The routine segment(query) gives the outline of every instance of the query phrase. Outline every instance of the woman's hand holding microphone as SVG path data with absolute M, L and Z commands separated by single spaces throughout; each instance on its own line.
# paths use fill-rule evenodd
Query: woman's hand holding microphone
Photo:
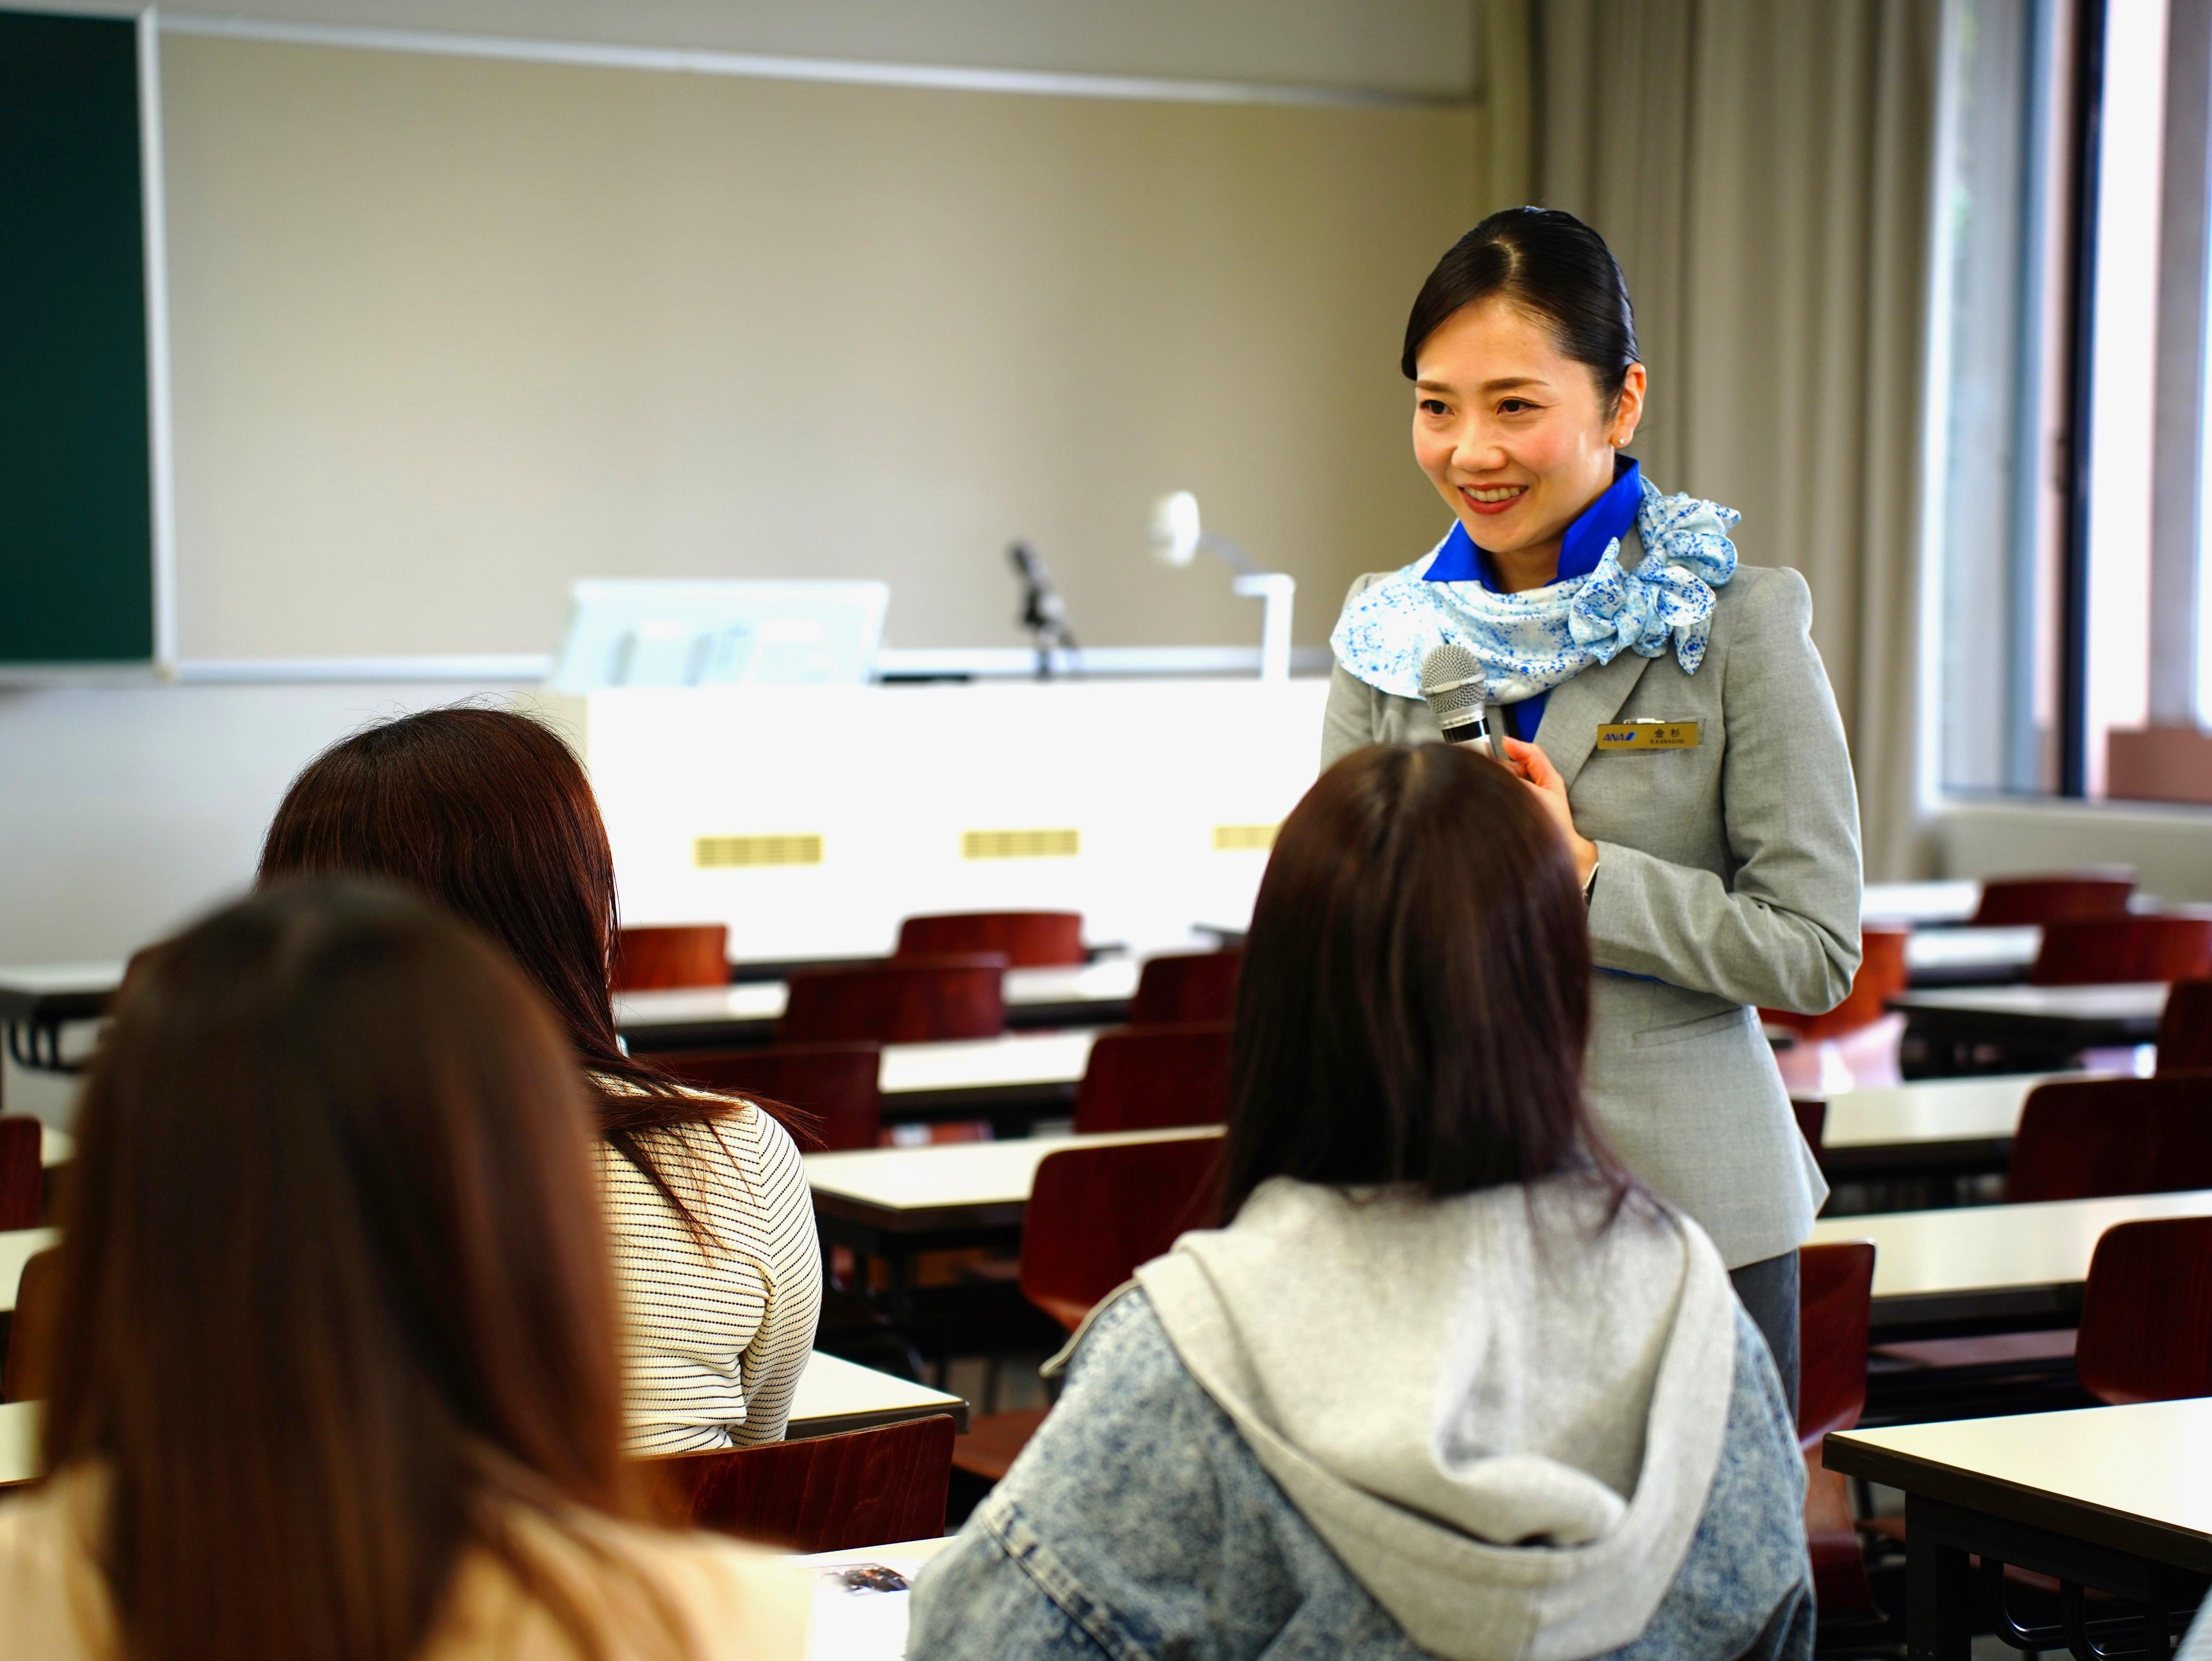
M 1535 794 L 1545 812 L 1564 837 L 1575 861 L 1577 879 L 1587 886 L 1599 859 L 1596 845 L 1579 834 L 1574 825 L 1565 780 L 1544 751 L 1533 743 L 1509 737 L 1503 739 L 1508 765 Z

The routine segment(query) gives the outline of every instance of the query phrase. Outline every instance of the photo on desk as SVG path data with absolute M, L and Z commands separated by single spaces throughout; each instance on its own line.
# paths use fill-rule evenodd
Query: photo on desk
M 890 1557 L 824 1565 L 817 1570 L 809 1645 L 809 1656 L 824 1658 L 898 1657 L 903 1653 L 908 1623 L 909 1588 L 923 1559 Z

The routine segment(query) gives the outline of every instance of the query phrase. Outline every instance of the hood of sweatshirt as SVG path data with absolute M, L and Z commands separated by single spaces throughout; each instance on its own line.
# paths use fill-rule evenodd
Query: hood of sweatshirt
M 1230 1228 L 1192 1233 L 1137 1274 L 1182 1363 L 1236 1426 L 1289 1500 L 1418 1646 L 1449 1661 L 1579 1661 L 1630 1643 L 1645 1628 L 1687 1554 L 1720 1461 L 1735 1361 L 1735 1300 L 1718 1252 L 1693 1223 L 1639 1197 L 1612 1211 L 1610 1196 L 1585 1177 L 1436 1201 L 1397 1191 L 1351 1192 L 1276 1178 L 1255 1192 Z

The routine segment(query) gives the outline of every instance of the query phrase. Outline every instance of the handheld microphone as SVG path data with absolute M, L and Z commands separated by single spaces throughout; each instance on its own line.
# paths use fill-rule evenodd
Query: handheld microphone
M 1486 744 L 1492 757 L 1502 764 L 1508 762 L 1503 746 L 1486 718 L 1489 693 L 1486 674 L 1476 655 L 1462 645 L 1445 644 L 1434 648 L 1422 661 L 1419 692 L 1437 720 L 1445 742 L 1455 744 Z

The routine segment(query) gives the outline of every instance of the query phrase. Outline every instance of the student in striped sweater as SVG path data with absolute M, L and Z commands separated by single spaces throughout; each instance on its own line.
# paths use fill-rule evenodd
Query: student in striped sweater
M 599 1159 L 628 1330 L 627 1419 L 632 1454 L 671 1453 L 781 1440 L 812 1343 L 821 1299 L 821 1265 L 810 1199 L 797 1149 L 786 1126 L 756 1104 L 695 1092 L 621 1050 L 614 1024 L 608 970 L 618 920 L 611 849 L 589 783 L 577 757 L 550 728 L 512 711 L 462 706 L 422 712 L 370 727 L 332 746 L 303 770 L 278 809 L 261 854 L 262 882 L 312 873 L 383 876 L 427 894 L 506 946 L 560 1016 L 592 1086 L 601 1138 Z

